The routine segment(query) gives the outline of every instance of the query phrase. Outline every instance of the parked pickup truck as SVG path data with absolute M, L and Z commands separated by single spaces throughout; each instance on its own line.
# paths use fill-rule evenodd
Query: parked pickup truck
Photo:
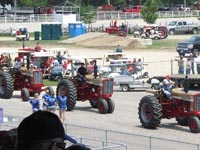
M 195 23 L 189 23 L 185 21 L 171 21 L 167 26 L 169 34 L 172 35 L 176 34 L 180 34 L 191 33 L 196 34 L 198 33 L 199 25 Z
M 181 56 L 185 56 L 187 54 L 191 54 L 195 57 L 197 57 L 199 52 L 200 52 L 200 36 L 198 36 L 196 35 L 191 37 L 185 41 L 181 42 L 178 43 L 176 49 L 180 57 Z

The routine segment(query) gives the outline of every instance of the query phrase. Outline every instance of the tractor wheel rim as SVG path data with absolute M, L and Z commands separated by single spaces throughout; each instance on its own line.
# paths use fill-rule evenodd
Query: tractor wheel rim
M 152 116 L 151 113 L 151 109 L 149 105 L 149 104 L 146 103 L 142 105 L 141 110 L 141 116 L 144 122 L 149 122 L 149 120 L 150 120 Z
M 197 129 L 197 125 L 195 121 L 193 120 L 190 121 L 190 126 L 193 131 Z
M 101 102 L 98 104 L 98 108 L 101 113 L 104 109 L 103 104 Z

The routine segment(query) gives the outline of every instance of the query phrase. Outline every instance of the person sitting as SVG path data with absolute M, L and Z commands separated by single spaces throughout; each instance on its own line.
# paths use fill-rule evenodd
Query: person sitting
M 167 75 L 165 79 L 163 81 L 163 86 L 162 84 L 163 88 L 162 86 L 164 94 L 166 95 L 168 99 L 172 100 L 172 96 L 171 91 L 174 86 L 175 82 L 174 83 L 171 79 L 171 75 Z
M 116 49 L 116 52 L 122 52 L 122 48 L 119 44 Z
M 40 52 L 41 50 L 41 46 L 39 42 L 38 41 L 35 48 L 34 48 L 36 52 Z
M 17 138 L 18 138 L 17 150 L 49 150 L 62 149 L 64 150 L 66 148 L 66 144 L 63 140 L 67 140 L 74 144 L 77 144 L 77 141 L 71 137 L 65 134 L 65 131 L 62 123 L 57 115 L 53 113 L 45 111 L 38 111 L 33 113 L 29 116 L 22 120 L 23 121 L 19 124 L 17 132 L 18 132 Z
M 87 73 L 87 69 L 83 66 L 86 64 L 82 63 L 81 64 L 81 65 L 78 69 L 77 76 L 79 80 L 80 78 L 81 83 L 84 83 L 85 81 L 85 76 Z

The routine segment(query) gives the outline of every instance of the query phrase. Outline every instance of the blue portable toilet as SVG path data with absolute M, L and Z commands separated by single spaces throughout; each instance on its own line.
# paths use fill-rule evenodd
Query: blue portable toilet
M 82 34 L 86 33 L 85 25 L 82 23 L 69 23 L 68 28 L 69 36 L 70 38 L 75 37 Z

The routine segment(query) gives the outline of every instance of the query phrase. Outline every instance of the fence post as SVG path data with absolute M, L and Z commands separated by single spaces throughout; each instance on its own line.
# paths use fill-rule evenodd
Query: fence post
M 151 150 L 151 136 L 149 137 L 150 139 L 150 150 Z
M 171 73 L 173 76 L 173 60 L 171 58 Z
M 107 147 L 108 136 L 108 132 L 109 131 L 105 130 L 105 137 L 106 145 Z

